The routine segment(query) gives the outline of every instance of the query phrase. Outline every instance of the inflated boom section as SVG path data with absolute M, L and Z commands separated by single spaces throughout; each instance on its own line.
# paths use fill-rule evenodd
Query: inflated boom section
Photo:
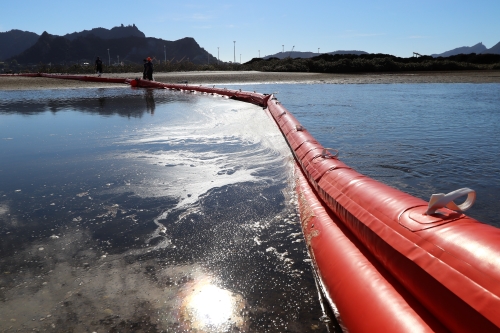
M 24 76 L 38 76 L 100 82 L 126 83 L 134 87 L 169 89 L 218 95 L 259 105 L 267 109 L 286 139 L 297 161 L 296 184 L 303 233 L 322 289 L 331 306 L 339 311 L 341 324 L 350 332 L 500 332 L 500 229 L 479 222 L 462 213 L 443 208 L 427 216 L 428 203 L 362 175 L 340 161 L 337 156 L 321 145 L 274 96 L 210 87 L 163 83 L 138 79 L 110 79 L 94 77 L 46 74 L 27 74 Z
M 432 215 L 425 215 L 428 206 L 427 202 L 392 188 L 356 172 L 343 163 L 317 142 L 283 106 L 274 97 L 268 100 L 268 108 L 288 142 L 307 179 L 323 202 L 387 272 L 443 325 L 451 332 L 500 332 L 500 229 L 483 224 L 462 214 L 445 208 Z M 320 277 L 338 274 L 331 263 L 338 258 L 331 256 L 330 263 L 317 261 Z M 318 250 L 311 246 L 310 250 L 316 259 Z M 331 286 L 325 282 L 325 288 L 331 296 Z M 346 317 L 339 308 L 341 318 Z M 333 303 L 338 302 L 332 294 Z M 309 233 L 306 227 L 304 234 Z
M 341 325 L 347 328 L 349 332 L 384 332 L 388 333 L 415 332 L 449 332 L 446 328 L 424 307 L 390 274 L 343 224 L 337 217 L 329 212 L 328 208 L 324 206 L 311 187 L 298 166 L 296 166 L 296 185 L 303 232 L 312 257 L 320 276 L 320 284 L 323 290 L 333 301 L 341 317 Z
M 132 80 L 128 79 L 127 82 L 133 87 L 152 88 L 169 89 L 204 93 L 225 96 L 230 98 L 262 106 L 267 106 L 267 101 L 271 96 L 258 93 L 245 92 L 240 90 L 236 90 L 224 89 L 212 87 L 196 86 L 184 84 L 170 84 L 139 79 L 134 79 Z

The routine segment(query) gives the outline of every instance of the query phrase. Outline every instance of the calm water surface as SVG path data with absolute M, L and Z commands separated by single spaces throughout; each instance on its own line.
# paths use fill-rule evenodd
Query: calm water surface
M 276 332 L 329 332 L 336 330 L 320 320 L 323 315 L 296 213 L 290 152 L 278 129 L 260 107 L 208 95 L 123 88 L 16 92 L 0 92 L 0 330 L 96 331 L 203 332 L 271 331 Z M 488 224 L 499 226 L 500 176 L 499 147 L 500 97 L 498 84 L 395 84 L 391 85 L 239 85 L 234 87 L 267 93 L 278 92 L 277 97 L 324 146 L 339 149 L 341 159 L 359 171 L 425 200 L 432 194 L 469 186 L 478 192 L 477 202 L 468 214 Z
M 18 92 L 0 92 L 0 268 L 0 330 L 45 330 L 65 332 L 155 332 L 324 331 L 328 328 L 319 319 L 323 315 L 303 242 L 293 196 L 290 152 L 280 133 L 260 107 L 223 98 L 155 90 L 135 90 L 124 88 Z

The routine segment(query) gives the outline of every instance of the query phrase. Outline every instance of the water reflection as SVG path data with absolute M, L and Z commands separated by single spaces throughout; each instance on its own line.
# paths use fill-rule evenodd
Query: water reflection
M 241 295 L 236 294 L 215 285 L 213 279 L 207 275 L 200 279 L 200 280 L 187 284 L 179 295 L 182 300 L 180 311 L 180 318 L 184 329 L 191 330 L 195 330 L 199 332 L 224 332 L 233 331 L 234 329 L 243 330 L 247 328 L 244 321 L 244 316 L 245 302 Z
M 12 139 L 0 142 L 0 330 L 75 332 L 95 331 L 118 332 L 182 332 L 188 330 L 203 332 L 285 332 L 326 331 L 319 319 L 323 316 L 300 230 L 290 171 L 291 154 L 280 133 L 260 107 L 221 98 L 166 91 L 90 89 L 86 92 L 58 91 L 15 95 L 0 93 L 0 131 L 3 137 Z M 154 118 L 140 116 L 154 111 Z
M 146 113 L 154 114 L 157 102 L 164 104 L 180 100 L 189 104 L 193 103 L 188 94 L 178 93 L 174 99 L 174 94 L 168 95 L 161 91 L 150 89 L 145 89 L 127 90 L 126 92 L 122 89 L 94 89 L 96 90 L 72 91 L 68 92 L 54 91 L 49 95 L 39 95 L 35 93 L 23 92 L 0 91 L 0 114 L 13 114 L 34 115 L 49 111 L 54 114 L 70 110 L 106 116 L 118 115 L 124 117 L 141 117 Z M 136 98 L 142 95 L 144 99 Z
M 146 89 L 144 93 L 145 98 L 146 102 L 146 107 L 147 111 L 151 113 L 153 116 L 155 109 L 154 90 L 152 89 Z

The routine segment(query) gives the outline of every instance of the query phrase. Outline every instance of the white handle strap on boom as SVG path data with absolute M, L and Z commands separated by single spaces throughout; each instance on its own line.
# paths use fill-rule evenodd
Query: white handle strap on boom
M 320 156 L 324 158 L 337 158 L 339 154 L 339 151 L 335 149 L 331 148 L 324 148 Z
M 475 201 L 476 197 L 476 193 L 474 190 L 467 188 L 462 188 L 446 194 L 441 193 L 432 195 L 429 201 L 428 208 L 425 214 L 428 215 L 434 214 L 440 208 L 446 207 L 452 210 L 459 212 L 463 212 L 472 207 Z M 454 200 L 467 194 L 467 198 L 461 205 L 455 205 Z

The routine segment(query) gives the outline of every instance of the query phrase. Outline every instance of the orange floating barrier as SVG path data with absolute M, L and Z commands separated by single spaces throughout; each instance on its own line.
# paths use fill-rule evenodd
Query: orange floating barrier
M 295 166 L 296 186 L 303 233 L 317 272 L 322 290 L 331 306 L 338 310 L 340 314 L 340 325 L 347 328 L 348 332 L 383 332 L 387 333 L 414 332 L 447 332 L 449 331 L 385 269 L 366 248 L 321 201 L 311 187 L 298 165 Z
M 269 110 L 288 142 L 296 159 L 309 183 L 332 216 L 336 216 L 342 224 L 368 252 L 367 258 L 372 258 L 388 272 L 400 285 L 401 295 L 407 292 L 435 318 L 430 319 L 425 314 L 420 317 L 432 327 L 435 319 L 451 332 L 500 332 L 500 229 L 482 223 L 467 216 L 463 212 L 450 209 L 443 205 L 432 208 L 433 200 L 429 203 L 376 181 L 355 171 L 340 161 L 332 150 L 321 146 L 273 96 L 268 102 Z M 335 293 L 339 283 L 332 276 L 342 275 L 333 263 L 340 258 L 330 252 L 328 244 L 338 241 L 332 236 L 322 236 L 329 238 L 317 246 L 312 239 L 308 247 L 313 258 L 322 258 L 327 253 L 325 260 L 316 260 L 316 265 L 327 294 L 336 304 Z M 356 324 L 345 324 L 350 332 L 366 332 L 355 328 Z M 340 318 L 346 318 L 354 315 L 339 308 Z M 341 286 L 355 295 L 358 287 Z M 362 288 L 379 288 L 376 281 Z M 333 226 L 327 220 L 323 233 Z M 366 320 L 366 314 L 358 314 L 358 320 Z M 304 235 L 312 235 L 312 231 L 305 229 Z M 363 274 L 364 265 L 360 265 L 359 274 Z M 373 311 L 383 304 L 373 304 Z M 401 315 L 395 310 L 393 320 Z M 458 207 L 449 201 L 447 207 Z M 359 305 L 360 299 L 351 301 Z M 349 260 L 360 261 L 355 256 Z M 303 223 L 307 216 L 301 215 Z M 370 331 L 379 331 L 375 327 Z

